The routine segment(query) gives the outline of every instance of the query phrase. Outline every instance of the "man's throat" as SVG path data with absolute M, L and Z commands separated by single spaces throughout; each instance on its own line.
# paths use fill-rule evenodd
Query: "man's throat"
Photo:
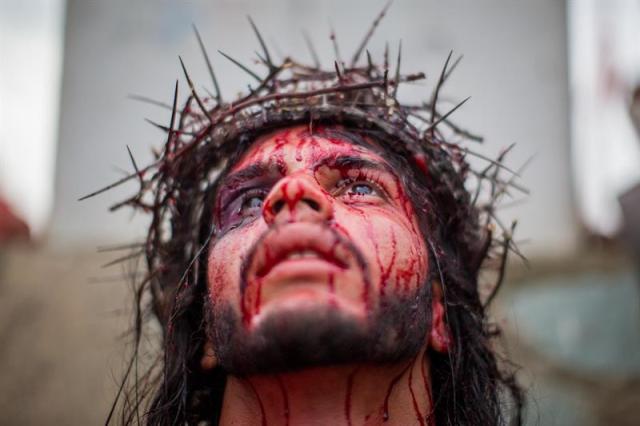
M 398 363 L 384 365 L 362 364 L 311 368 L 289 373 L 243 377 L 228 376 L 224 396 L 220 425 L 349 425 L 434 425 L 432 409 L 431 384 L 428 359 L 423 349 L 416 357 Z

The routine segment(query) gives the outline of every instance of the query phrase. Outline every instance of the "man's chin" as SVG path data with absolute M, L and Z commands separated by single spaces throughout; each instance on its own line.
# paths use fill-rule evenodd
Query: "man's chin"
M 345 322 L 352 321 L 364 329 L 366 325 L 366 319 L 367 313 L 364 305 L 343 298 L 316 286 L 309 286 L 305 288 L 297 287 L 282 293 L 265 303 L 261 308 L 259 313 L 251 317 L 248 327 L 251 332 L 258 331 L 262 328 L 263 323 L 273 317 L 278 318 L 285 318 L 294 321 L 304 317 L 319 321 L 331 321 L 330 318 L 338 316 Z
M 311 367 L 366 362 L 395 362 L 417 354 L 424 341 L 428 325 L 426 303 L 412 303 L 404 298 L 391 301 L 384 308 L 376 310 L 373 315 L 365 318 L 356 311 L 340 308 L 331 303 L 305 302 L 291 298 L 265 308 L 248 329 L 244 324 L 240 316 L 230 305 L 222 305 L 209 309 L 208 334 L 213 343 L 220 366 L 228 373 L 237 375 L 265 374 L 292 371 Z

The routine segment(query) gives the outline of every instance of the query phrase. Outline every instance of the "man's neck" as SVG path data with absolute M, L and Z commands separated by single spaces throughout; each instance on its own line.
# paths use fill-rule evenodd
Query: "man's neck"
M 275 375 L 264 375 L 241 378 L 233 376 L 227 378 L 220 425 L 367 425 L 431 425 L 431 383 L 429 372 L 428 358 L 422 353 L 408 361 L 390 365 L 350 365 L 330 367 L 320 367 Z

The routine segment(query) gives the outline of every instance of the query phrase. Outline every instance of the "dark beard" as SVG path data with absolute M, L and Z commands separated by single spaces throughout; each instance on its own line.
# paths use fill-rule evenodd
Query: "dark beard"
M 410 358 L 418 353 L 425 341 L 426 333 L 430 326 L 430 285 L 426 284 L 411 296 L 388 295 L 382 298 L 379 305 L 371 311 L 364 322 L 332 306 L 322 306 L 294 311 L 274 312 L 264 319 L 257 328 L 250 332 L 243 326 L 240 314 L 227 303 L 206 306 L 207 334 L 213 343 L 220 367 L 228 373 L 235 375 L 265 374 L 292 371 L 310 367 L 364 362 L 381 363 L 391 363 Z

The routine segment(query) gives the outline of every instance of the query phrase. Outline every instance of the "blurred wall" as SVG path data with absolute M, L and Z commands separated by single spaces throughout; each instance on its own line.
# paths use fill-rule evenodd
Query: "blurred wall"
M 247 1 L 132 2 L 128 1 L 91 2 L 72 0 L 68 2 L 61 120 L 52 237 L 57 244 L 131 240 L 144 235 L 145 219 L 123 212 L 113 215 L 106 213 L 107 207 L 135 189 L 135 184 L 78 204 L 77 198 L 110 183 L 132 169 L 124 146 L 128 144 L 140 164 L 150 160 L 150 147 L 162 145 L 163 134 L 142 121 L 143 116 L 167 124 L 170 111 L 126 99 L 129 93 L 142 94 L 164 101 L 170 101 L 175 79 L 180 78 L 183 96 L 186 92 L 177 57 L 181 54 L 199 88 L 210 83 L 190 25 L 196 22 L 206 42 L 225 95 L 232 97 L 251 80 L 216 52 L 218 48 L 249 64 L 258 45 L 244 15 L 251 14 L 271 45 L 302 58 L 309 58 L 300 30 L 304 29 L 313 37 L 327 67 L 332 64 L 333 55 L 329 38 L 329 21 L 334 26 L 344 58 L 350 56 L 383 3 L 379 1 L 329 1 L 317 2 L 293 0 Z M 517 145 L 508 163 L 515 169 L 534 154 L 534 161 L 522 174 L 522 181 L 533 193 L 528 200 L 503 212 L 506 221 L 519 217 L 519 237 L 531 240 L 523 248 L 530 256 L 566 254 L 575 249 L 577 234 L 571 197 L 565 1 L 516 2 L 501 0 L 436 2 L 432 1 L 397 0 L 369 45 L 374 56 L 380 57 L 388 39 L 394 59 L 398 41 L 403 39 L 403 66 L 406 71 L 426 70 L 429 83 L 404 89 L 400 95 L 412 100 L 426 99 L 450 48 L 465 57 L 445 91 L 445 97 L 456 101 L 470 95 L 473 99 L 456 114 L 457 122 L 487 137 L 484 146 L 474 148 L 492 156 L 515 141 Z

